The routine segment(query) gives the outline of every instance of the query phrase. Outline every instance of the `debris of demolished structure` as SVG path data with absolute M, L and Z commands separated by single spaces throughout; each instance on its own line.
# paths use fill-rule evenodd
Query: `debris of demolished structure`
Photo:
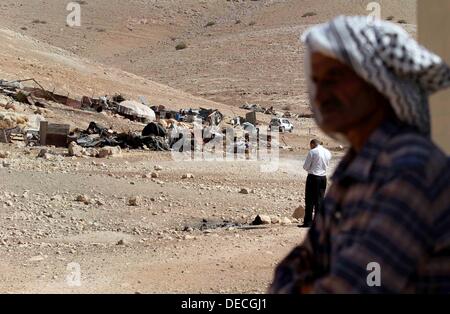
M 309 111 L 302 113 L 293 113 L 289 111 L 282 112 L 276 111 L 275 110 L 273 106 L 267 109 L 257 104 L 245 104 L 240 107 L 240 108 L 254 112 L 264 113 L 264 114 L 285 118 L 311 118 L 313 117 L 313 113 Z
M 11 97 L 17 101 L 35 106 L 44 108 L 48 106 L 48 101 L 51 101 L 68 106 L 73 108 L 99 112 L 107 110 L 125 117 L 133 121 L 150 122 L 156 120 L 155 112 L 150 108 L 138 102 L 127 100 L 120 94 L 115 95 L 111 97 L 106 96 L 102 96 L 98 98 L 93 98 L 84 96 L 79 100 L 69 97 L 69 94 L 65 96 L 44 89 L 34 78 L 11 81 L 0 80 L 0 93 Z M 21 83 L 26 82 L 33 82 L 40 87 L 26 87 Z
M 11 81 L 0 80 L 0 93 L 12 98 L 18 102 L 44 108 L 54 102 L 77 109 L 101 112 L 106 110 L 134 121 L 146 124 L 140 133 L 130 131 L 120 133 L 92 121 L 86 129 L 75 129 L 71 131 L 71 127 L 67 124 L 49 123 L 41 116 L 33 121 L 31 128 L 27 117 L 15 117 L 17 123 L 4 123 L 0 125 L 0 141 L 8 143 L 19 140 L 30 146 L 53 146 L 69 148 L 69 155 L 76 156 L 89 156 L 96 157 L 114 155 L 113 149 L 139 149 L 157 151 L 197 151 L 213 140 L 217 143 L 222 143 L 229 153 L 246 152 L 260 145 L 258 122 L 254 112 L 247 114 L 245 118 L 239 117 L 232 119 L 226 118 L 219 110 L 203 108 L 195 109 L 190 108 L 177 111 L 168 110 L 163 106 L 150 106 L 143 98 L 140 102 L 128 100 L 120 94 L 100 96 L 98 99 L 84 96 L 79 100 L 52 92 L 45 89 L 35 79 L 31 79 Z M 23 82 L 35 82 L 38 87 L 24 87 Z M 194 125 L 201 129 L 201 139 L 196 134 Z M 257 143 L 253 144 L 249 137 L 258 137 Z M 266 142 L 270 146 L 271 139 L 269 135 Z
M 146 131 L 141 134 L 135 132 L 121 133 L 117 133 L 94 122 L 91 122 L 86 130 L 81 131 L 77 130 L 70 135 L 71 137 L 75 137 L 78 145 L 85 148 L 92 148 L 110 146 L 118 146 L 124 149 L 147 149 L 157 151 L 166 151 L 170 149 L 166 137 L 167 133 L 161 125 L 156 125 L 156 123 L 152 122 L 143 129 Z M 154 126 L 154 128 L 158 128 L 163 130 L 163 132 L 157 134 L 153 134 L 147 131 L 152 127 L 148 126 Z

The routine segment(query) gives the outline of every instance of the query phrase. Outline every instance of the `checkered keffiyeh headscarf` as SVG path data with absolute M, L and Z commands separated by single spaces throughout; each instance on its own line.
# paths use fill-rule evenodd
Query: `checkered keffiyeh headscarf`
M 314 97 L 315 87 L 308 73 L 311 71 L 310 54 L 314 52 L 318 52 L 338 60 L 349 66 L 360 76 L 375 87 L 380 92 L 388 98 L 399 120 L 416 127 L 420 132 L 430 135 L 430 118 L 428 102 L 428 95 L 450 86 L 450 68 L 440 57 L 421 46 L 401 27 L 393 23 L 380 20 L 372 20 L 367 17 L 357 16 L 339 16 L 330 22 L 312 27 L 303 34 L 302 41 L 306 44 L 307 52 L 305 63 L 310 91 L 310 97 Z

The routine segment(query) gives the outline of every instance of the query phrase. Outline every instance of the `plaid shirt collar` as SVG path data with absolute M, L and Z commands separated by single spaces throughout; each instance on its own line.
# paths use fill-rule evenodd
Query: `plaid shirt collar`
M 332 181 L 340 181 L 349 178 L 359 181 L 366 182 L 372 178 L 373 167 L 387 140 L 400 131 L 402 127 L 400 124 L 392 121 L 385 121 L 372 133 L 360 152 L 358 153 L 352 148 L 348 151 L 332 176 Z

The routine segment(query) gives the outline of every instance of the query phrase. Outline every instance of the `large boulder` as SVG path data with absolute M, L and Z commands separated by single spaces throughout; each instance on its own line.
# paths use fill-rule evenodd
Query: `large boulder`
M 303 219 L 305 214 L 305 210 L 303 206 L 298 206 L 300 207 L 296 208 L 292 216 L 293 218 L 298 219 Z
M 68 147 L 68 152 L 70 156 L 74 156 L 79 157 L 83 156 L 84 149 L 75 142 L 71 142 Z

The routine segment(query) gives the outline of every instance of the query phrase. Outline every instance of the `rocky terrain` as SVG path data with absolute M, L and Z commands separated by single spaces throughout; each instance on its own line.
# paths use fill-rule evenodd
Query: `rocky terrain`
M 135 153 L 124 152 L 119 156 L 102 159 L 68 157 L 66 150 L 47 148 L 43 157 L 38 157 L 41 148 L 22 148 L 0 145 L 0 199 L 1 215 L 0 245 L 1 291 L 6 292 L 143 292 L 264 292 L 276 262 L 301 240 L 305 230 L 297 228 L 298 221 L 292 218 L 293 210 L 303 202 L 301 194 L 305 175 L 300 171 L 302 160 L 293 156 L 284 156 L 280 162 L 279 171 L 261 175 L 258 162 L 243 161 L 206 163 L 200 162 L 176 163 L 171 158 L 170 153 L 150 152 Z M 82 287 L 67 286 L 67 265 L 74 262 L 81 266 Z M 250 225 L 256 215 L 268 215 L 273 224 L 258 226 Z
M 293 133 L 280 135 L 280 159 L 274 172 L 261 173 L 265 161 L 176 161 L 171 152 L 156 152 L 141 150 L 111 150 L 113 155 L 99 154 L 102 158 L 94 158 L 79 154 L 73 149 L 35 146 L 27 147 L 21 142 L 0 145 L 0 292 L 76 293 L 111 292 L 117 293 L 196 292 L 239 292 L 264 293 L 271 279 L 274 266 L 293 247 L 300 242 L 306 231 L 297 227 L 300 221 L 292 217 L 294 210 L 304 202 L 303 197 L 305 174 L 301 169 L 308 141 L 312 137 L 320 137 L 335 153 L 334 166 L 342 155 L 342 150 L 318 131 L 311 118 L 292 119 L 296 129 Z M 86 128 L 91 120 L 118 130 L 140 131 L 145 125 L 114 114 L 85 111 L 50 102 L 43 108 L 18 102 L 9 97 L 0 96 L 0 123 L 7 127 L 12 123 L 33 122 L 33 117 L 43 117 L 50 121 L 67 123 L 73 127 Z M 73 263 L 80 266 L 81 286 L 72 286 L 67 282 Z M 264 225 L 254 227 L 252 223 L 259 214 Z M 262 121 L 267 115 L 258 114 Z
M 274 267 L 293 247 L 301 242 L 308 230 L 297 228 L 299 221 L 291 215 L 303 203 L 305 174 L 301 167 L 311 138 L 319 138 L 333 153 L 332 171 L 344 153 L 342 146 L 321 134 L 311 118 L 291 118 L 295 132 L 280 135 L 281 151 L 277 169 L 273 172 L 261 172 L 264 161 L 176 161 L 170 152 L 156 152 L 145 150 L 120 150 L 105 158 L 71 156 L 67 148 L 25 146 L 21 143 L 0 143 L 0 292 L 14 293 L 198 293 L 264 293 L 272 278 Z M 297 38 L 310 25 L 322 22 L 338 14 L 365 14 L 368 1 L 280 0 L 241 1 L 209 0 L 198 1 L 142 0 L 81 0 L 82 26 L 73 28 L 66 26 L 66 1 L 47 0 L 25 1 L 3 0 L 0 5 L 0 79 L 9 80 L 35 78 L 45 89 L 79 99 L 83 96 L 95 97 L 120 93 L 134 100 L 143 95 L 154 105 L 163 105 L 172 110 L 203 107 L 217 109 L 228 117 L 244 116 L 247 111 L 239 108 L 244 103 L 255 103 L 281 111 L 306 112 L 308 106 L 302 71 L 302 48 Z M 107 112 L 83 111 L 50 101 L 44 108 L 18 102 L 0 94 L 0 129 L 12 123 L 32 123 L 39 116 L 51 122 L 69 124 L 72 128 L 85 129 L 92 120 L 118 132 L 141 131 L 145 125 Z M 411 33 L 415 33 L 415 0 L 392 1 L 382 0 L 382 16 L 401 23 Z M 264 129 L 271 116 L 258 112 L 257 119 Z M 73 284 L 74 267 L 79 270 L 79 283 Z M 258 214 L 263 225 L 251 225 Z M 174 48 L 181 43 L 187 45 L 183 50 Z
M 371 12 L 367 10 L 368 0 L 238 0 L 185 0 L 181 1 L 163 0 L 103 0 L 81 1 L 81 27 L 66 27 L 66 6 L 69 1 L 41 0 L 27 1 L 3 0 L 0 12 L 0 24 L 11 30 L 43 41 L 92 60 L 142 76 L 146 78 L 207 99 L 238 107 L 247 102 L 296 111 L 307 107 L 304 79 L 302 75 L 303 63 L 302 56 L 303 48 L 299 41 L 300 34 L 312 24 L 320 23 L 340 14 L 366 15 Z M 380 0 L 381 16 L 396 22 L 402 22 L 405 27 L 414 31 L 416 0 Z M 182 42 L 188 47 L 179 51 L 174 48 Z

